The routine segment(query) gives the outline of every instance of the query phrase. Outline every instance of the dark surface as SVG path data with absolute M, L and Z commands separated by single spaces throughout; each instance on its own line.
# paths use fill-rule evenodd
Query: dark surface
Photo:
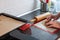
M 18 39 L 13 37 L 8 34 L 4 35 L 6 36 L 0 38 L 0 40 L 20 40 Z
M 18 39 L 25 40 L 38 40 L 38 39 L 26 34 L 22 33 L 18 30 L 14 30 L 16 31 L 12 31 L 10 34 L 10 36 L 11 36 Z

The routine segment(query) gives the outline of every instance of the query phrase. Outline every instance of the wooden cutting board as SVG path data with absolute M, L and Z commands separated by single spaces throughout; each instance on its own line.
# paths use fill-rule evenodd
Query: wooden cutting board
M 25 23 L 14 19 L 9 17 L 7 17 L 3 15 L 1 15 L 0 18 L 0 36 L 1 36 L 13 30 L 14 29 L 15 29 L 23 25 L 24 23 L 25 25 Z

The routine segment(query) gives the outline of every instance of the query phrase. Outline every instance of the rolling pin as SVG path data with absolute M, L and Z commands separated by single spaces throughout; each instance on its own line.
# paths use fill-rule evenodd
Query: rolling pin
M 43 14 L 33 17 L 35 18 L 29 21 L 31 22 L 38 22 L 44 19 L 48 16 L 52 14 L 49 12 Z

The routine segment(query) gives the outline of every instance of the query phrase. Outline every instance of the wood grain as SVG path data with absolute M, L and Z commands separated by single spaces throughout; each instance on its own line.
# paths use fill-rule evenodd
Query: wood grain
M 19 21 L 18 21 L 14 19 L 1 15 L 0 18 L 0 36 L 1 36 L 11 31 L 16 28 L 17 28 L 22 25 L 26 23 Z

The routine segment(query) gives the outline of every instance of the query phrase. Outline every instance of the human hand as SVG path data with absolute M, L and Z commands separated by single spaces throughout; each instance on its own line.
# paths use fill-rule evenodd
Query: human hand
M 56 28 L 60 29 L 60 23 L 56 21 L 50 21 L 44 24 L 46 25 L 46 26 L 51 28 L 54 27 L 52 28 Z
M 51 15 L 46 18 L 48 23 L 48 21 L 51 21 L 51 19 L 56 20 L 59 18 L 57 15 L 56 15 Z

